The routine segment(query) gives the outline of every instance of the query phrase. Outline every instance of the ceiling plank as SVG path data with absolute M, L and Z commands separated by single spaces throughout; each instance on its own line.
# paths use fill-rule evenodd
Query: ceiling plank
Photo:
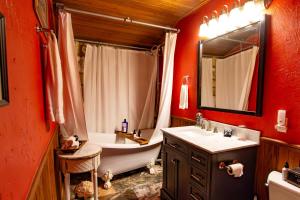
M 55 0 L 55 3 L 62 3 L 67 7 L 92 12 L 124 18 L 129 17 L 133 20 L 160 25 L 174 27 L 178 21 L 192 11 L 207 2 L 208 0 L 142 0 L 91 0 Z M 150 47 L 159 44 L 164 36 L 164 30 L 132 24 L 109 20 L 101 18 L 74 13 L 73 12 L 72 17 L 74 32 L 76 38 L 112 43 L 145 47 Z

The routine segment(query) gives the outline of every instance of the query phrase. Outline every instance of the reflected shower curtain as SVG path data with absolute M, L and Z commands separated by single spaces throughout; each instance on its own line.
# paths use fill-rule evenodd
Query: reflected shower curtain
M 134 129 L 153 128 L 154 122 L 155 92 L 155 85 L 157 70 L 157 56 L 147 52 L 121 49 L 117 49 L 113 47 L 103 46 L 87 45 L 84 63 L 84 106 L 88 132 L 114 133 L 115 130 L 121 130 L 121 122 L 126 118 L 129 123 L 129 129 L 130 133 Z
M 213 95 L 213 79 L 212 58 L 202 58 L 201 63 L 202 61 L 201 72 L 202 73 L 201 80 L 202 78 L 201 83 L 201 106 L 208 107 L 215 107 L 215 99 Z
M 169 127 L 170 122 L 171 108 L 172 91 L 173 87 L 173 81 L 174 61 L 174 57 L 177 37 L 177 33 L 173 33 L 169 32 L 171 33 L 166 33 L 165 39 L 164 54 L 163 69 L 162 82 L 160 100 L 158 117 L 154 133 L 155 134 L 151 137 L 162 136 L 160 129 Z
M 61 127 L 61 133 L 65 136 L 75 135 L 74 134 L 78 135 L 80 140 L 87 140 L 88 138 L 86 129 L 82 98 L 80 82 L 78 67 L 77 58 L 75 50 L 75 44 L 74 39 L 71 18 L 71 14 L 61 11 L 60 10 L 58 20 L 58 36 L 59 34 L 58 40 L 61 59 L 63 79 L 64 82 L 63 87 L 64 109 L 65 123 Z
M 217 59 L 216 64 L 216 107 L 221 108 L 239 110 L 248 111 L 248 101 L 251 88 L 252 81 L 256 60 L 256 58 L 259 48 L 255 46 L 253 48 L 223 59 Z

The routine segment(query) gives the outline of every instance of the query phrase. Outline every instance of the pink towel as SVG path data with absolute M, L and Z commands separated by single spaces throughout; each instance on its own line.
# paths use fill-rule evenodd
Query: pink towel
M 63 101 L 63 89 L 62 70 L 61 63 L 58 46 L 57 40 L 55 35 L 52 31 L 48 36 L 48 53 L 49 63 L 46 69 L 46 85 L 47 105 L 47 109 L 48 115 L 51 121 L 56 122 L 60 124 L 63 124 L 65 120 L 64 118 Z

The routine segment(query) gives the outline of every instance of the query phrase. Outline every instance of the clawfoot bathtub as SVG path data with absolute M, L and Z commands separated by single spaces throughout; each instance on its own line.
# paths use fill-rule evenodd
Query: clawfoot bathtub
M 160 151 L 162 139 L 162 136 L 152 138 L 151 137 L 153 133 L 154 129 L 147 129 L 142 131 L 142 137 L 151 139 L 147 145 L 141 145 L 134 142 L 128 139 L 120 137 L 115 134 L 107 133 L 89 133 L 89 141 L 102 147 L 101 159 L 101 163 L 98 169 L 98 176 L 102 178 L 105 181 L 104 188 L 108 189 L 112 186 L 110 181 L 114 175 L 122 173 L 146 166 L 151 174 L 155 173 L 153 166 L 156 159 Z

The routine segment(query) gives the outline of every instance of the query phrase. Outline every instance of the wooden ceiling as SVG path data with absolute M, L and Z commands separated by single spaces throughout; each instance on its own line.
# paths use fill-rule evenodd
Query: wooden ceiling
M 174 27 L 179 20 L 190 13 L 197 8 L 208 2 L 210 0 L 54 0 L 54 3 L 63 3 L 65 7 L 103 14 L 123 18 L 129 17 L 133 20 L 160 25 Z M 72 13 L 72 19 L 75 38 L 118 44 L 149 48 L 160 43 L 164 37 L 165 30 L 138 25 L 95 17 L 82 14 Z

